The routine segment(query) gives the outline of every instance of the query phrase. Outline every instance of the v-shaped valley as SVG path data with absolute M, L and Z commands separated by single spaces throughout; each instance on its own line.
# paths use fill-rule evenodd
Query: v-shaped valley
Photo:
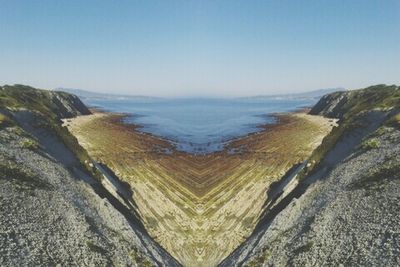
M 136 204 L 138 213 L 148 233 L 184 266 L 215 266 L 226 257 L 252 233 L 262 213 L 267 196 L 266 192 L 272 183 L 279 180 L 294 164 L 304 161 L 321 142 L 323 138 L 332 128 L 332 123 L 326 118 L 298 113 L 279 115 L 279 123 L 266 127 L 262 131 L 231 141 L 223 151 L 202 155 L 176 151 L 168 141 L 137 131 L 135 127 L 121 123 L 121 115 L 102 113 L 95 113 L 94 115 L 80 116 L 66 123 L 71 132 L 77 137 L 79 142 L 95 160 L 106 164 L 118 177 L 129 185 L 133 192 L 133 200 Z

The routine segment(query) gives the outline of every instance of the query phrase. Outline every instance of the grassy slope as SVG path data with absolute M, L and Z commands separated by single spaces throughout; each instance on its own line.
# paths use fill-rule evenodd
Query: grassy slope
M 345 95 L 347 99 L 338 105 L 334 110 L 335 115 L 340 119 L 339 126 L 334 128 L 330 134 L 325 137 L 322 143 L 312 154 L 309 161 L 321 162 L 326 153 L 331 150 L 344 134 L 351 132 L 356 127 L 361 126 L 360 115 L 374 109 L 388 110 L 393 110 L 393 116 L 388 119 L 385 124 L 388 126 L 392 126 L 399 127 L 400 115 L 400 90 L 398 86 L 376 85 L 362 89 L 345 92 L 339 92 L 327 95 L 328 98 L 335 99 Z M 312 173 L 319 167 L 317 163 L 315 167 L 304 171 L 300 176 L 303 178 Z M 315 107 L 311 110 L 310 114 L 319 114 L 325 112 L 317 107 L 322 105 L 318 102 Z M 330 114 L 325 115 L 332 116 Z
M 58 99 L 60 98 L 69 101 L 74 100 L 74 96 L 67 93 L 36 89 L 28 86 L 20 85 L 6 85 L 0 88 L 0 128 L 9 126 L 18 125 L 12 118 L 12 112 L 19 109 L 26 109 L 36 113 L 40 117 L 40 121 L 36 126 L 41 128 L 45 128 L 56 133 L 56 134 L 67 147 L 76 155 L 83 167 L 97 179 L 101 179 L 101 174 L 88 165 L 90 158 L 85 149 L 80 146 L 76 138 L 70 133 L 66 127 L 63 127 L 60 119 L 73 116 L 62 104 Z M 77 104 L 75 112 L 78 114 L 83 113 L 87 113 L 88 111 L 84 105 L 79 101 L 71 104 Z

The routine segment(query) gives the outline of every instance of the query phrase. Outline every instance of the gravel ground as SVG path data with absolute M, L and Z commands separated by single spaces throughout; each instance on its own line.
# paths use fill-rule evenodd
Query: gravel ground
M 157 266 L 176 266 L 177 262 L 149 238 L 147 234 L 133 227 L 107 200 L 98 196 L 88 184 L 72 175 L 70 170 L 72 162 L 68 163 L 68 168 L 42 146 L 38 149 L 27 146 L 25 141 L 33 137 L 25 136 L 18 127 L 9 127 L 0 130 L 0 165 L 2 169 L 0 175 L 0 266 Z M 42 139 L 57 141 L 51 134 L 41 130 Z M 59 141 L 57 147 L 67 149 Z M 63 151 L 58 149 L 59 153 L 63 155 Z M 46 147 L 52 145 L 47 142 Z
M 272 222 L 265 231 L 257 234 L 251 238 L 238 250 L 224 261 L 225 266 L 368 266 L 400 266 L 400 131 L 393 128 L 381 127 L 375 136 L 367 138 L 377 144 L 364 148 L 358 146 L 351 155 L 340 163 L 330 172 L 328 176 L 316 182 L 298 199 L 294 199 Z

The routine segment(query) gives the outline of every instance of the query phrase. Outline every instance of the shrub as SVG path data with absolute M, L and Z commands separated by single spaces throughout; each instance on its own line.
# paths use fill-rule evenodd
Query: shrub
M 366 150 L 375 149 L 380 147 L 380 141 L 378 139 L 374 138 L 366 140 L 362 143 L 362 146 L 361 144 L 362 149 Z
M 390 126 L 393 127 L 400 129 L 400 113 L 399 113 L 395 115 L 389 119 L 387 123 L 389 127 Z
M 133 261 L 137 263 L 139 266 L 148 267 L 152 267 L 153 265 L 145 256 L 140 254 L 137 248 L 132 248 L 134 249 L 130 251 L 129 255 Z
M 4 114 L 0 113 L 0 129 L 4 127 L 6 127 L 12 125 L 12 123 L 10 119 L 6 116 Z
M 25 139 L 21 141 L 20 144 L 21 147 L 24 148 L 32 150 L 37 150 L 39 147 L 39 143 L 32 139 Z

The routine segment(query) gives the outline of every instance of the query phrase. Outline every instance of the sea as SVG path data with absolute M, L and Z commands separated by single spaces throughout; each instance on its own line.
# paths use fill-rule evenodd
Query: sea
M 205 154 L 222 150 L 230 140 L 259 131 L 262 125 L 277 123 L 274 113 L 288 112 L 314 105 L 318 99 L 314 98 L 289 98 L 282 97 L 276 98 L 260 97 L 238 98 L 185 98 L 173 99 L 169 98 L 133 97 L 121 97 L 89 98 L 82 99 L 86 105 L 108 111 L 128 114 L 123 123 L 134 124 L 140 126 L 138 130 L 147 133 L 166 139 L 175 145 L 177 150 L 196 154 Z

